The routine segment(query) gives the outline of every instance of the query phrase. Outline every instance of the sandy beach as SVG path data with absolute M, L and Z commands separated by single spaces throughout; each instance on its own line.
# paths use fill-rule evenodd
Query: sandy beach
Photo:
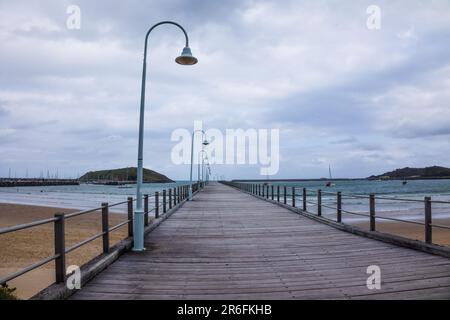
M 416 240 L 424 241 L 424 226 L 413 224 L 401 222 L 383 222 L 377 221 L 376 228 L 377 231 L 404 237 Z M 446 229 L 438 228 L 434 227 L 432 232 L 433 238 L 433 243 L 436 244 L 446 246 L 450 246 L 450 230 Z M 450 226 L 450 219 L 436 219 L 432 223 L 443 225 Z M 369 230 L 369 223 L 361 222 L 351 223 L 354 225 L 360 227 L 364 229 Z
M 47 224 L 26 230 L 0 236 L 0 276 L 14 272 L 53 254 L 53 224 Z M 0 204 L 0 228 L 34 221 L 51 217 L 58 212 L 70 213 L 78 210 L 69 209 L 7 204 Z M 16 287 L 17 296 L 22 299 L 27 299 L 54 282 L 54 262 L 49 263 L 10 282 L 10 287 Z M 86 239 L 101 231 L 101 218 L 100 211 L 66 220 L 66 246 L 70 246 Z M 102 253 L 102 242 L 101 238 L 74 251 L 67 255 L 67 265 L 81 265 Z M 127 229 L 126 225 L 110 234 L 111 246 L 127 236 Z M 109 221 L 111 227 L 127 219 L 125 214 L 110 214 Z

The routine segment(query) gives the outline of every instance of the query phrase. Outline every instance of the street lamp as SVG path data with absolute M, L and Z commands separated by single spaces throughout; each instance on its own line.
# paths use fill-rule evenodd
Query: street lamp
M 192 188 L 193 168 L 193 164 L 194 146 L 194 141 L 195 133 L 198 132 L 202 132 L 202 140 L 203 138 L 202 147 L 202 151 L 205 145 L 206 147 L 209 143 L 206 139 L 206 134 L 204 130 L 198 129 L 200 130 L 195 130 L 192 132 L 191 147 L 191 158 L 190 175 L 189 194 L 189 198 L 188 196 L 189 201 L 192 201 Z
M 137 178 L 136 201 L 136 206 L 134 218 L 134 242 L 133 251 L 141 251 L 145 250 L 144 245 L 144 214 L 141 188 L 143 183 L 143 141 L 144 121 L 145 99 L 146 77 L 146 67 L 147 55 L 148 39 L 151 32 L 157 27 L 164 24 L 170 24 L 176 26 L 184 33 L 185 39 L 185 45 L 180 56 L 175 59 L 176 62 L 181 65 L 194 65 L 199 61 L 193 56 L 189 47 L 189 41 L 188 36 L 184 28 L 177 23 L 170 21 L 162 21 L 152 26 L 148 31 L 145 38 L 145 42 L 143 64 L 142 78 L 141 95 L 140 108 L 139 131 L 138 158 Z
M 204 157 L 205 155 L 207 159 L 207 154 L 205 150 L 200 150 L 198 154 L 198 160 L 199 158 L 198 165 L 198 181 L 202 181 L 203 183 L 203 169 L 204 161 Z M 201 158 L 201 164 L 202 168 L 201 179 L 200 176 L 200 156 Z M 202 153 L 202 157 L 201 155 Z

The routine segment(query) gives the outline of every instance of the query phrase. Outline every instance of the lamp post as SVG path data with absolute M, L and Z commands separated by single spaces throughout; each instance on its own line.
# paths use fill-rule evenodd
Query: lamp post
M 193 56 L 189 47 L 189 41 L 188 36 L 184 28 L 177 23 L 170 21 L 162 21 L 152 26 L 148 31 L 145 37 L 144 55 L 143 62 L 140 108 L 139 131 L 138 157 L 136 199 L 136 206 L 134 218 L 134 240 L 133 251 L 141 251 L 145 250 L 144 245 L 144 214 L 142 196 L 142 192 L 141 192 L 143 181 L 143 142 L 145 99 L 146 77 L 146 67 L 147 55 L 148 39 L 151 32 L 157 27 L 164 24 L 170 24 L 176 26 L 184 33 L 185 39 L 185 45 L 180 56 L 175 59 L 176 62 L 181 65 L 194 65 L 199 61 Z
M 202 132 L 202 136 L 203 140 L 202 145 L 202 151 L 204 147 L 210 143 L 206 140 L 206 134 L 204 130 L 198 129 L 200 130 L 195 130 L 192 132 L 191 147 L 191 158 L 190 175 L 189 194 L 189 198 L 188 196 L 189 201 L 192 201 L 192 188 L 193 168 L 193 163 L 194 145 L 194 141 L 195 133 L 198 132 Z
M 203 154 L 207 156 L 207 154 L 205 150 L 200 150 L 198 154 L 198 160 L 199 158 L 198 165 L 198 181 L 202 181 L 203 183 L 203 161 L 204 157 Z M 200 157 L 202 153 L 201 161 L 202 171 L 201 176 L 200 173 Z

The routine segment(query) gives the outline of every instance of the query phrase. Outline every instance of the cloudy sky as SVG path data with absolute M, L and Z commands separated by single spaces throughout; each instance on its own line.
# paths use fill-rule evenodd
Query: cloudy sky
M 363 1 L 245 1 L 156 0 L 142 1 L 12 1 L 0 0 L 0 175 L 33 176 L 58 171 L 60 177 L 72 177 L 90 170 L 136 165 L 142 53 L 145 33 L 150 26 L 162 20 L 173 20 L 183 25 L 189 33 L 192 51 L 200 61 L 194 67 L 178 66 L 173 60 L 185 45 L 182 33 L 173 26 L 162 26 L 151 35 L 149 46 L 144 165 L 176 179 L 188 179 L 189 165 L 175 165 L 170 158 L 175 143 L 171 138 L 172 131 L 181 127 L 192 131 L 194 120 L 202 120 L 205 129 L 280 129 L 280 169 L 276 178 L 314 178 L 327 176 L 329 163 L 335 177 L 363 177 L 406 166 L 450 165 L 450 1 Z M 213 174 L 230 178 L 260 178 L 258 165 L 212 165 Z M 67 29 L 67 6 L 75 4 L 81 9 L 81 29 Z M 381 29 L 368 29 L 366 9 L 375 4 L 381 9 Z

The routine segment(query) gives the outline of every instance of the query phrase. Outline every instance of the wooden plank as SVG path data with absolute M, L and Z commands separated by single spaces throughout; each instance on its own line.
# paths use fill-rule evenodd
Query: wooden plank
M 444 258 L 347 233 L 295 214 L 288 210 L 223 185 L 212 183 L 190 201 L 145 238 L 146 251 L 142 253 L 128 252 L 74 295 L 73 299 L 332 299 L 416 299 L 423 298 L 444 299 L 449 298 L 450 286 L 450 259 Z M 367 275 L 366 270 L 369 265 L 377 265 L 381 268 L 382 290 L 369 290 L 366 286 Z

